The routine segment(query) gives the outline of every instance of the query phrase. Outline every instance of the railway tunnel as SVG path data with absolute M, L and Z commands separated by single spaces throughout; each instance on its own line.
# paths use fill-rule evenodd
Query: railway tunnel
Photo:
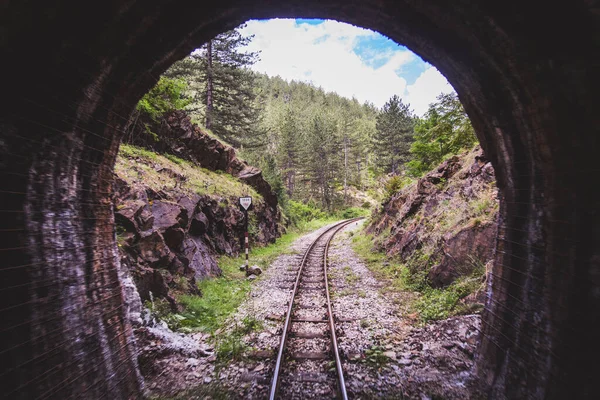
M 597 99 L 600 44 L 600 5 L 595 1 L 513 1 L 497 2 L 422 0 L 266 0 L 259 2 L 224 0 L 208 4 L 190 0 L 86 2 L 66 1 L 46 2 L 0 2 L 1 93 L 0 122 L 0 320 L 0 378 L 5 398 L 139 398 L 143 390 L 121 285 L 110 198 L 112 173 L 121 135 L 137 100 L 153 86 L 162 72 L 208 39 L 249 19 L 283 17 L 330 18 L 375 30 L 406 46 L 439 69 L 456 90 L 495 169 L 501 197 L 499 231 L 474 372 L 491 385 L 490 398 L 593 398 L 597 393 L 600 322 L 600 221 L 597 188 L 600 118 Z

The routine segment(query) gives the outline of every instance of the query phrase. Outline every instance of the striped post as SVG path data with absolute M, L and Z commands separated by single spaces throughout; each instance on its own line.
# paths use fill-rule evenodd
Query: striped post
M 245 236 L 245 267 L 247 272 L 249 264 L 248 258 L 249 256 L 249 245 L 248 232 L 246 229 Z
M 245 221 L 245 234 L 244 232 L 245 237 L 244 239 L 245 245 L 244 243 L 245 249 L 245 268 L 246 272 L 248 271 L 249 263 L 249 247 L 248 226 L 248 214 L 247 210 L 244 211 Z

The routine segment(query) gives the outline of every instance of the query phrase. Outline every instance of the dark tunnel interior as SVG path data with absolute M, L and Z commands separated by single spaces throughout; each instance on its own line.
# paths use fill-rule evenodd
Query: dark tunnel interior
M 490 385 L 490 398 L 593 398 L 597 391 L 600 320 L 600 201 L 597 195 L 600 115 L 598 109 L 600 34 L 600 4 L 595 1 L 513 1 L 497 2 L 422 0 L 268 0 L 257 2 L 226 0 L 209 4 L 188 0 L 105 2 L 46 1 L 0 2 L 1 95 L 0 120 L 0 303 L 1 390 L 6 398 L 104 398 L 125 399 L 141 397 L 143 383 L 138 369 L 126 304 L 121 290 L 110 196 L 113 167 L 124 127 L 138 99 L 153 86 L 162 72 L 210 38 L 249 19 L 281 17 L 330 18 L 378 31 L 407 46 L 441 71 L 456 90 L 472 122 L 482 146 L 494 166 L 501 195 L 499 228 L 489 298 L 483 313 L 482 335 L 473 372 Z

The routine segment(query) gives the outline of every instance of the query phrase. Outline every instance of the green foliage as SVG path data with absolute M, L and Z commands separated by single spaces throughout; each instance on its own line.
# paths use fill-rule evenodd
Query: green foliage
M 372 366 L 379 367 L 386 365 L 390 360 L 384 353 L 386 352 L 385 348 L 382 346 L 375 345 L 365 350 L 365 357 L 363 361 L 368 364 Z
M 378 278 L 387 280 L 394 289 L 399 290 L 403 290 L 407 289 L 406 278 L 403 272 L 404 270 L 399 262 L 388 257 L 374 245 L 374 235 L 363 233 L 352 236 L 352 246 L 354 250 L 368 267 Z
M 345 207 L 345 199 L 341 193 L 345 187 L 365 188 L 372 183 L 373 179 L 367 171 L 371 161 L 369 144 L 375 128 L 375 118 L 377 111 L 372 105 L 359 103 L 355 100 L 346 99 L 334 93 L 328 93 L 307 83 L 291 81 L 287 82 L 280 78 L 257 75 L 258 101 L 264 106 L 260 124 L 261 130 L 267 132 L 268 149 L 270 154 L 274 154 L 288 197 L 294 200 L 306 202 L 313 200 L 320 203 L 320 209 L 332 211 Z
M 320 200 L 322 208 L 328 211 L 332 211 L 333 205 L 333 190 L 337 180 L 340 166 L 339 150 L 340 146 L 339 137 L 336 133 L 336 127 L 335 122 L 331 115 L 323 113 L 318 113 L 312 117 L 309 128 L 306 132 L 304 145 L 302 149 L 302 157 L 305 162 L 303 166 L 303 174 L 307 180 L 312 183 L 311 187 L 312 197 L 316 197 Z
M 258 202 L 263 201 L 261 196 L 251 187 L 229 174 L 219 171 L 215 172 L 197 166 L 190 162 L 168 154 L 158 154 L 136 146 L 122 144 L 119 149 L 119 155 L 116 162 L 115 170 L 119 176 L 132 184 L 143 179 L 144 184 L 157 191 L 161 190 L 167 187 L 175 187 L 182 192 L 202 194 L 216 194 L 237 203 L 237 197 L 250 194 Z M 170 175 L 159 172 L 158 166 L 173 171 L 183 178 L 183 181 Z
M 461 299 L 481 288 L 482 284 L 482 279 L 485 274 L 485 267 L 479 260 L 473 259 L 464 267 L 464 271 L 471 271 L 471 273 L 458 279 L 446 288 L 435 289 L 430 286 L 427 277 L 429 267 L 435 260 L 431 255 L 422 251 L 415 251 L 410 258 L 401 263 L 397 260 L 388 257 L 374 246 L 374 236 L 365 234 L 354 236 L 352 242 L 353 248 L 374 274 L 380 278 L 388 281 L 391 290 L 417 292 L 421 295 L 414 301 L 410 308 L 417 311 L 422 322 L 426 322 L 441 319 L 467 311 L 460 303 Z
M 305 204 L 301 202 L 290 200 L 287 204 L 285 211 L 287 216 L 289 220 L 292 225 L 297 226 L 304 222 L 316 219 L 321 219 L 325 217 L 325 213 L 311 203 Z
M 242 359 L 249 346 L 244 342 L 244 337 L 250 333 L 262 329 L 263 325 L 261 321 L 252 316 L 245 316 L 240 325 L 237 322 L 233 329 L 225 335 L 219 335 L 217 338 L 216 354 L 219 361 L 224 361 L 237 360 Z
M 228 332 L 228 335 L 219 336 L 217 343 L 216 350 L 217 359 L 221 362 L 232 360 L 240 360 L 248 348 L 247 344 L 243 340 L 243 334 L 239 331 L 235 330 L 232 332 Z
M 268 154 L 260 158 L 257 163 L 260 168 L 261 168 L 264 179 L 268 182 L 272 190 L 277 195 L 278 203 L 282 208 L 285 208 L 288 200 L 286 190 L 282 176 L 285 172 L 278 169 L 276 160 L 272 155 Z
M 422 293 L 424 295 L 415 303 L 415 308 L 419 313 L 421 320 L 425 322 L 448 318 L 460 299 L 459 295 L 453 290 L 449 289 L 433 289 L 429 288 Z
M 222 271 L 222 276 L 215 278 L 202 280 L 198 284 L 203 296 L 185 295 L 178 296 L 177 300 L 183 307 L 183 311 L 179 314 L 173 314 L 165 303 L 161 300 L 155 308 L 159 318 L 165 320 L 175 329 L 184 330 L 197 329 L 213 334 L 218 330 L 223 328 L 228 317 L 237 310 L 242 301 L 246 298 L 252 283 L 247 281 L 244 272 L 239 270 L 239 266 L 243 264 L 245 256 L 241 255 L 237 257 L 222 256 L 217 263 Z M 273 262 L 275 258 L 286 252 L 291 244 L 302 233 L 316 229 L 333 221 L 326 219 L 314 219 L 304 225 L 304 231 L 296 230 L 290 231 L 278 238 L 274 244 L 261 247 L 254 247 L 250 249 L 250 260 L 252 264 L 256 264 L 265 269 Z M 244 319 L 240 326 L 236 328 L 239 335 L 244 335 L 251 331 L 260 329 L 260 322 L 251 316 Z M 241 345 L 232 339 L 231 343 L 223 343 L 223 354 L 230 352 L 236 353 L 242 350 Z
M 175 110 L 180 110 L 186 107 L 192 100 L 183 94 L 188 84 L 183 79 L 172 79 L 165 77 L 161 77 L 155 86 L 147 93 L 146 93 L 138 103 L 136 107 L 137 110 L 149 116 L 153 121 L 158 121 L 160 117 L 167 112 Z
M 456 94 L 442 94 L 437 97 L 437 101 L 431 104 L 424 118 L 418 120 L 415 127 L 414 142 L 409 150 L 413 158 L 407 164 L 408 173 L 412 176 L 418 177 L 429 171 L 449 155 L 456 154 L 465 149 L 473 147 L 477 141 L 473 128 Z
M 382 111 L 377 117 L 376 133 L 373 138 L 373 146 L 376 153 L 377 166 L 387 173 L 389 172 L 396 173 L 401 165 L 408 160 L 410 145 L 412 141 L 414 121 L 414 117 L 412 113 L 409 109 L 410 105 L 404 104 L 398 96 L 394 95 L 383 107 Z
M 349 208 L 342 210 L 340 214 L 339 212 L 338 214 L 341 218 L 342 219 L 348 219 L 360 217 L 369 215 L 369 210 L 364 208 L 353 207 L 349 207 Z
M 184 311 L 180 314 L 186 318 L 181 322 L 181 326 L 192 328 L 199 328 L 204 331 L 209 332 L 213 332 L 221 327 L 228 316 L 237 309 L 237 308 L 245 298 L 250 286 L 241 272 L 230 269 L 230 271 L 224 271 L 224 277 L 202 280 L 198 284 L 203 296 L 183 295 L 177 299 L 184 307 Z
M 206 43 L 202 48 L 198 49 L 187 58 L 176 63 L 167 71 L 166 76 L 183 78 L 190 82 L 195 103 L 188 110 L 198 119 L 204 121 L 204 125 L 220 138 L 236 147 L 262 147 L 264 143 L 263 135 L 259 129 L 259 124 L 261 108 L 259 103 L 255 101 L 257 95 L 255 81 L 256 75 L 247 68 L 258 60 L 258 53 L 249 53 L 242 50 L 252 39 L 252 35 L 247 37 L 241 35 L 240 27 L 220 34 Z
M 448 318 L 450 316 L 460 314 L 464 309 L 459 302 L 463 298 L 481 288 L 482 284 L 482 276 L 486 271 L 475 270 L 470 276 L 460 278 L 446 288 L 434 289 L 427 286 L 422 292 L 422 296 L 414 305 L 415 310 L 418 311 L 420 318 L 423 322 Z
M 360 279 L 358 275 L 348 266 L 344 266 L 346 267 L 343 267 L 343 273 L 347 284 L 352 285 L 356 284 Z
M 173 313 L 171 306 L 167 300 L 161 298 L 157 299 L 152 299 L 152 301 L 147 301 L 143 303 L 146 308 L 154 318 L 159 319 L 167 323 L 168 326 L 173 330 L 179 330 L 182 326 L 181 321 L 185 321 L 185 317 L 181 314 Z
M 399 191 L 403 188 L 409 185 L 413 182 L 411 178 L 394 175 L 387 180 L 385 184 L 385 190 L 386 196 L 384 202 L 388 200 Z

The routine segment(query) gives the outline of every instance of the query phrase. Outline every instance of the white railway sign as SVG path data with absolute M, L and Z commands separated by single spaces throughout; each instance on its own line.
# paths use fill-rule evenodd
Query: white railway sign
M 248 196 L 246 197 L 240 197 L 239 200 L 240 205 L 245 209 L 243 210 L 248 210 L 252 203 L 252 197 Z

